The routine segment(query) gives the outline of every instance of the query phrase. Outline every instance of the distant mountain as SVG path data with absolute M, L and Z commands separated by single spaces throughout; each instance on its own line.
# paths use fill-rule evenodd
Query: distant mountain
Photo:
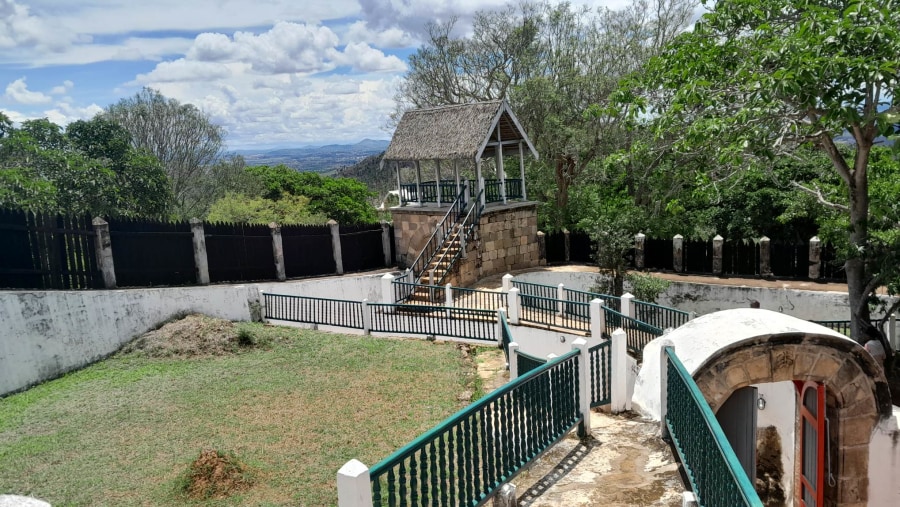
M 367 157 L 355 164 L 338 168 L 335 173 L 335 176 L 342 177 L 353 178 L 363 183 L 382 198 L 386 195 L 389 190 L 396 190 L 396 178 L 391 170 L 387 169 L 379 170 L 381 159 L 383 155 L 383 150 L 377 154 Z
M 368 156 L 380 154 L 387 148 L 389 141 L 366 139 L 352 145 L 332 145 L 309 147 L 266 150 L 239 150 L 235 153 L 243 156 L 247 164 L 253 166 L 282 164 L 300 171 L 307 171 L 323 173 L 333 172 L 338 168 L 357 164 Z

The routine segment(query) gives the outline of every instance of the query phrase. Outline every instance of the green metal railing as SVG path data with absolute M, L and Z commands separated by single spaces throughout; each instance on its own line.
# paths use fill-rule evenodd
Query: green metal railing
M 676 328 L 687 323 L 690 319 L 690 313 L 646 302 L 634 300 L 635 319 L 660 329 Z
M 500 331 L 501 335 L 500 346 L 502 348 L 508 365 L 510 360 L 509 353 L 509 345 L 514 341 L 504 312 L 499 312 Z
M 521 307 L 520 320 L 524 323 L 537 324 L 548 327 L 555 327 L 580 331 L 590 331 L 590 323 L 588 315 L 589 303 L 570 302 L 572 311 L 560 314 L 558 311 L 561 301 L 555 298 L 550 298 L 533 295 L 520 295 Z
M 619 312 L 621 311 L 621 298 L 616 296 L 572 289 L 564 288 L 564 295 L 566 300 L 575 302 L 588 303 L 595 299 L 600 299 L 604 301 L 605 306 Z
M 513 279 L 512 283 L 513 287 L 518 289 L 521 296 L 536 296 L 549 299 L 555 299 L 558 295 L 558 288 L 554 286 L 548 286 L 548 285 L 517 281 Z
M 716 418 L 696 384 L 671 347 L 665 347 L 667 380 L 666 385 L 667 392 L 665 412 L 665 423 L 685 470 L 699 505 L 712 507 L 763 506 L 761 501 L 723 432 Z
M 390 506 L 451 505 L 476 506 L 482 504 L 504 483 L 508 481 L 527 464 L 552 445 L 582 421 L 579 409 L 578 351 L 572 351 L 510 382 L 460 411 L 371 468 L 370 475 L 374 507 Z
M 627 350 L 637 357 L 641 357 L 643 349 L 650 341 L 663 334 L 664 330 L 624 315 L 611 309 L 605 309 L 605 325 L 608 333 L 612 330 L 621 328 L 626 332 L 627 338 Z
M 588 365 L 590 370 L 590 376 L 591 382 L 590 386 L 591 408 L 606 405 L 611 403 L 611 341 L 607 340 L 589 349 Z
M 547 363 L 547 359 L 539 358 L 520 351 L 516 351 L 516 362 L 518 375 L 521 376 Z
M 303 323 L 321 324 L 360 329 L 363 329 L 362 303 L 358 301 L 353 301 L 263 293 L 265 308 L 264 318 L 278 320 Z
M 371 319 L 371 331 L 377 332 L 415 334 L 452 337 L 484 341 L 496 341 L 496 312 L 487 310 L 448 307 L 425 305 L 406 305 L 369 303 L 369 308 Z

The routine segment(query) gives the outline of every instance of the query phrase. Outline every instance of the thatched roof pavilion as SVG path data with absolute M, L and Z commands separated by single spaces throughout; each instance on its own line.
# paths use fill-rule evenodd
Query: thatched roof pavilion
M 397 171 L 399 192 L 402 206 L 405 202 L 436 202 L 438 206 L 450 203 L 463 186 L 459 179 L 458 161 L 473 161 L 476 168 L 475 189 L 467 189 L 480 197 L 481 204 L 515 198 L 527 199 L 524 178 L 524 158 L 526 149 L 536 159 L 538 154 L 507 102 L 503 100 L 411 110 L 403 114 L 381 164 L 393 162 Z M 506 179 L 501 153 L 505 156 L 519 155 L 520 179 Z M 486 183 L 481 174 L 481 160 L 493 156 L 496 160 L 498 179 Z M 416 168 L 416 183 L 404 185 L 400 180 L 399 163 L 414 163 Z M 434 182 L 422 183 L 420 164 L 422 160 L 434 160 L 436 169 Z M 454 166 L 455 183 L 440 178 L 441 161 L 449 162 Z

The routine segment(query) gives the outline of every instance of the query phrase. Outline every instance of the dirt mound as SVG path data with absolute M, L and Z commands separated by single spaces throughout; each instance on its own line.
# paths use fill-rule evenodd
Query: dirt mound
M 243 347 L 252 346 L 255 342 L 251 331 L 244 329 L 232 322 L 199 314 L 192 314 L 180 319 L 169 322 L 157 329 L 149 332 L 132 341 L 122 349 L 123 353 L 137 352 L 152 357 L 188 357 L 225 355 L 237 352 Z
M 220 499 L 225 498 L 237 492 L 243 491 L 252 486 L 252 480 L 246 466 L 237 459 L 232 452 L 227 454 L 213 449 L 208 449 L 202 451 L 197 459 L 191 464 L 186 483 L 183 490 L 191 499 Z

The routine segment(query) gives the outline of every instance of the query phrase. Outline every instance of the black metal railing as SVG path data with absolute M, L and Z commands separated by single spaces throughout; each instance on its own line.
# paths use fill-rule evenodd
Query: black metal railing
M 444 336 L 483 341 L 496 341 L 496 312 L 485 310 L 423 305 L 372 304 L 368 305 L 371 318 L 371 331 L 376 332 L 414 334 L 433 336 Z
M 416 282 L 418 282 L 425 270 L 439 250 L 448 236 L 454 229 L 465 211 L 467 204 L 465 200 L 465 191 L 459 193 L 447 212 L 441 220 L 435 227 L 434 231 L 418 256 L 413 262 L 410 267 Z
M 507 292 L 454 287 L 451 287 L 452 296 L 455 307 L 466 308 L 475 308 L 491 310 L 495 311 L 501 308 L 507 307 Z
M 360 329 L 363 327 L 362 303 L 358 301 L 352 301 L 310 297 L 263 293 L 265 307 L 264 318 L 269 319 L 303 323 L 321 324 Z
M 591 383 L 590 387 L 591 407 L 606 405 L 611 403 L 611 341 L 607 340 L 589 349 L 589 357 L 588 361 Z

